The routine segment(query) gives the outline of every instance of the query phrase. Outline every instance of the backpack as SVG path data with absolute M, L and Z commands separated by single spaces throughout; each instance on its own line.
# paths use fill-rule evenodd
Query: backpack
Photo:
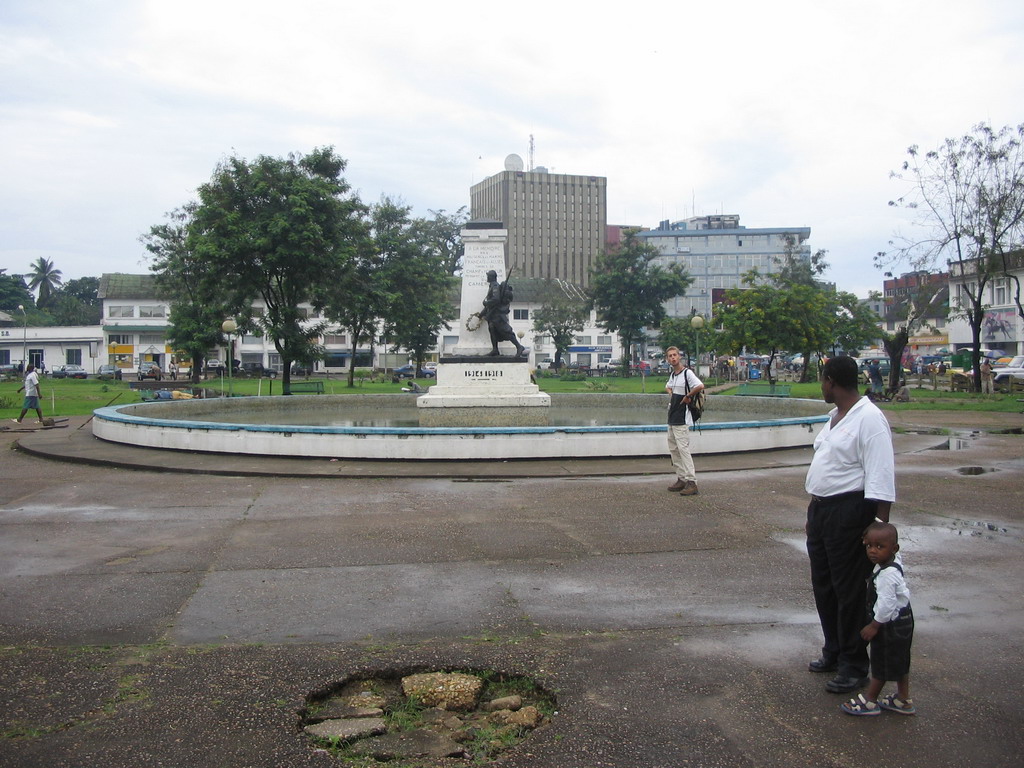
M 705 409 L 706 403 L 706 392 L 702 388 L 692 399 L 688 406 L 691 417 L 695 425 L 701 418 Z M 684 380 L 687 396 L 689 393 L 689 389 L 688 376 L 684 375 Z

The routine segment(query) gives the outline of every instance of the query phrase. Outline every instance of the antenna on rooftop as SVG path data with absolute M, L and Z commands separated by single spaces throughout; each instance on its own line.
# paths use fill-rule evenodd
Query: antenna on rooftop
M 529 161 L 528 170 L 533 171 L 535 166 L 534 161 L 535 157 L 535 145 L 533 133 L 529 135 Z

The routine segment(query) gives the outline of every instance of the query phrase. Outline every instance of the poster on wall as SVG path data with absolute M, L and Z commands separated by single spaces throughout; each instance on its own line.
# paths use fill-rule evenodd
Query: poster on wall
M 981 342 L 983 346 L 990 348 L 999 348 L 1003 345 L 1015 342 L 1017 337 L 1015 331 L 1017 316 L 1014 310 L 993 310 L 985 313 L 981 331 Z

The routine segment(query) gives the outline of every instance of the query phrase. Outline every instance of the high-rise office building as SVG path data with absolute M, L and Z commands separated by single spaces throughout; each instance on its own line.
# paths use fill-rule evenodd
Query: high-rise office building
M 589 286 L 590 270 L 596 258 L 606 247 L 607 202 L 605 177 L 548 173 L 543 167 L 530 170 L 506 170 L 483 180 L 471 188 L 471 218 L 476 219 L 492 219 L 500 221 L 508 231 L 507 252 L 508 266 L 522 277 L 559 278 L 581 286 Z

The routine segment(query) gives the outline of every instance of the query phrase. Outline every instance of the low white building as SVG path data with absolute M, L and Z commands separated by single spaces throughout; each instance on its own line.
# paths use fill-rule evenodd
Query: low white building
M 0 366 L 22 366 L 23 360 L 45 371 L 52 371 L 64 365 L 80 365 L 90 374 L 96 373 L 99 366 L 107 361 L 102 349 L 103 339 L 99 326 L 35 327 L 17 323 L 17 315 L 7 315 L 11 320 L 0 319 Z
M 100 338 L 102 363 L 117 365 L 126 373 L 134 373 L 141 362 L 153 361 L 165 371 L 172 361 L 183 365 L 166 339 L 169 328 L 170 303 L 157 298 L 154 275 L 105 274 L 101 277 L 99 294 L 103 308 L 101 329 L 93 329 Z M 550 337 L 533 331 L 534 312 L 541 307 L 546 282 L 534 277 L 511 281 L 515 298 L 510 308 L 510 323 L 530 354 L 530 362 L 535 367 L 555 358 L 555 349 Z M 601 331 L 597 325 L 595 312 L 591 311 L 589 321 L 563 359 L 563 363 L 595 368 L 622 357 L 618 336 Z M 345 329 L 329 324 L 321 338 L 326 357 L 315 366 L 318 371 L 341 373 L 349 370 L 352 354 L 350 336 Z M 234 339 L 236 359 L 280 370 L 282 361 L 271 340 L 262 336 L 243 334 Z M 395 368 L 410 361 L 406 351 L 392 352 L 386 345 L 364 346 L 356 350 L 355 367 Z M 451 321 L 451 329 L 439 333 L 435 351 L 428 355 L 428 361 L 435 361 L 452 352 L 457 344 L 462 318 Z M 581 300 L 585 297 L 578 287 L 563 281 L 555 282 L 569 296 Z M 311 305 L 304 305 L 299 308 L 311 322 L 320 322 L 322 318 Z M 211 358 L 226 362 L 227 350 L 222 347 L 211 351 Z

